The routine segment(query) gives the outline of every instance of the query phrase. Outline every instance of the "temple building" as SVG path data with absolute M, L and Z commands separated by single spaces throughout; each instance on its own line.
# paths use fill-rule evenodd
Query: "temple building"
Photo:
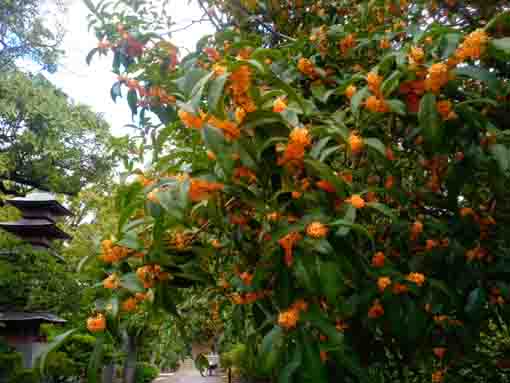
M 73 215 L 70 211 L 58 202 L 52 194 L 38 192 L 22 197 L 13 198 L 5 201 L 19 210 L 22 216 L 19 220 L 11 222 L 0 222 L 0 228 L 12 233 L 38 250 L 46 250 L 52 253 L 51 246 L 53 240 L 68 240 L 72 237 L 60 229 L 56 224 L 58 218 Z M 48 312 L 28 312 L 16 307 L 0 307 L 0 334 L 7 343 L 22 354 L 24 367 L 28 368 L 32 367 L 46 340 L 40 330 L 40 324 L 48 323 L 62 324 L 66 321 Z

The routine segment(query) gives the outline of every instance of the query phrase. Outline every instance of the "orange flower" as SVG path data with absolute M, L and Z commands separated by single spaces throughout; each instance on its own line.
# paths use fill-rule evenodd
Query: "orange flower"
M 237 140 L 240 136 L 241 132 L 237 124 L 231 121 L 227 120 L 221 120 L 213 116 L 210 116 L 207 122 L 223 132 L 225 137 L 228 141 Z
M 408 281 L 416 283 L 417 285 L 421 287 L 425 282 L 426 279 L 424 275 L 420 273 L 415 272 L 411 272 L 406 278 Z
M 438 112 L 441 116 L 443 120 L 449 120 L 454 119 L 458 116 L 456 114 L 452 109 L 452 103 L 448 100 L 441 100 L 436 103 L 436 107 Z
M 297 323 L 299 319 L 299 312 L 296 308 L 291 308 L 287 310 L 280 313 L 278 317 L 278 324 L 282 327 L 288 330 L 296 327 Z
M 194 128 L 198 129 L 202 128 L 204 122 L 201 117 L 192 114 L 185 111 L 181 109 L 180 111 L 179 109 L 178 115 L 181 120 L 184 124 L 186 126 L 190 128 Z
M 386 190 L 392 189 L 394 185 L 394 177 L 391 175 L 386 178 L 385 185 L 384 184 Z
M 349 98 L 349 99 L 353 97 L 353 96 L 357 91 L 357 90 L 356 86 L 352 85 L 350 85 L 346 88 L 345 92 L 345 96 Z
M 308 129 L 304 128 L 294 128 L 289 135 L 289 142 L 284 153 L 283 157 L 278 160 L 278 164 L 282 165 L 290 161 L 301 161 L 304 156 L 306 148 L 311 145 L 312 140 L 310 135 Z
M 349 203 L 357 209 L 361 209 L 362 208 L 365 206 L 365 202 L 363 198 L 359 195 L 357 194 L 355 194 L 345 201 L 348 203 Z
M 301 161 L 304 157 L 305 153 L 305 147 L 297 143 L 290 142 L 287 146 L 283 155 L 283 157 L 279 158 L 277 162 L 279 166 L 280 165 L 283 165 L 289 162 L 297 161 Z
M 447 349 L 444 347 L 436 347 L 432 349 L 434 350 L 433 351 L 434 355 L 440 359 L 444 359 L 443 358 L 446 353 Z
M 224 189 L 224 185 L 220 183 L 213 183 L 205 180 L 199 179 L 192 179 L 190 183 L 189 189 L 188 193 L 191 201 L 196 202 L 207 199 L 212 195 L 210 194 L 217 191 L 221 191 Z
M 130 312 L 134 311 L 137 307 L 137 299 L 134 297 L 130 297 L 128 298 L 122 302 L 122 310 L 126 312 Z
M 239 181 L 241 178 L 245 178 L 249 184 L 255 183 L 257 180 L 256 174 L 251 170 L 245 167 L 240 166 L 234 169 L 233 177 L 235 181 Z
M 110 275 L 105 279 L 103 280 L 103 284 L 104 288 L 109 289 L 117 289 L 120 285 L 120 280 L 116 274 L 114 273 Z
M 383 292 L 387 287 L 391 285 L 392 281 L 391 282 L 391 278 L 387 277 L 379 277 L 377 283 L 378 288 L 380 292 Z
M 287 105 L 283 98 L 278 98 L 274 101 L 273 106 L 273 112 L 278 113 L 283 112 L 287 107 Z
M 425 58 L 425 54 L 422 48 L 416 47 L 411 47 L 410 52 L 408 57 L 411 65 L 424 63 L 423 62 L 424 58 Z
M 433 372 L 431 376 L 431 379 L 432 383 L 441 383 L 444 381 L 444 377 L 445 371 L 443 370 L 438 370 L 434 372 Z
M 426 250 L 429 251 L 439 246 L 439 242 L 437 240 L 429 239 L 427 240 L 426 241 Z
M 343 332 L 350 327 L 348 323 L 342 320 L 337 320 L 336 324 L 335 328 L 336 326 L 337 331 L 342 332 Z
M 209 160 L 213 161 L 216 160 L 216 156 L 214 152 L 210 150 L 207 150 L 206 154 Z
M 373 257 L 371 263 L 373 267 L 381 268 L 382 267 L 385 265 L 385 260 L 386 258 L 383 252 L 377 252 Z
M 460 209 L 459 213 L 461 217 L 465 217 L 469 215 L 475 216 L 475 213 L 473 209 L 468 207 L 464 207 Z
M 306 227 L 306 231 L 307 235 L 313 238 L 323 238 L 327 236 L 329 229 L 325 225 L 320 222 L 312 222 Z
M 355 47 L 356 45 L 355 34 L 350 33 L 352 34 L 349 34 L 340 41 L 339 46 L 340 44 L 340 49 L 342 54 L 345 55 L 349 52 L 350 49 Z
M 302 239 L 302 235 L 297 232 L 291 232 L 277 241 L 283 249 L 285 254 L 284 260 L 287 267 L 291 266 L 293 262 L 293 248 L 296 243 Z
M 309 59 L 305 58 L 300 58 L 298 62 L 298 67 L 299 71 L 306 75 L 312 78 L 315 74 L 315 69 L 313 64 Z
M 446 84 L 449 80 L 449 74 L 447 65 L 443 63 L 434 63 L 428 70 L 428 75 L 425 81 L 425 87 L 426 89 L 435 93 L 439 92 L 440 88 Z
M 336 189 L 334 185 L 328 181 L 324 180 L 320 180 L 316 182 L 316 186 L 320 189 L 325 191 L 329 193 L 335 193 L 336 191 Z
M 231 85 L 232 92 L 237 103 L 239 104 L 243 103 L 237 98 L 244 96 L 248 91 L 251 85 L 251 75 L 252 75 L 250 67 L 246 65 L 241 65 L 243 66 L 238 67 L 235 71 L 230 74 L 229 78 Z
M 395 283 L 392 290 L 393 294 L 398 295 L 406 293 L 409 290 L 407 286 L 403 284 L 396 282 L 398 283 Z
M 381 94 L 380 93 L 380 86 L 382 82 L 383 78 L 374 72 L 370 72 L 367 76 L 367 81 L 369 90 L 374 94 L 377 95 Z
M 217 61 L 221 59 L 221 55 L 220 54 L 215 48 L 207 47 L 203 49 L 203 51 L 208 57 L 211 61 Z
M 136 293 L 135 296 L 136 301 L 140 302 L 145 300 L 146 298 L 147 300 L 147 294 L 143 293 Z
M 372 95 L 373 96 L 369 96 L 365 101 L 365 107 L 372 112 L 377 112 L 379 108 L 379 101 L 376 96 Z
M 294 128 L 289 135 L 289 138 L 290 142 L 301 145 L 304 147 L 307 147 L 311 145 L 312 140 L 309 132 L 308 129 L 304 128 Z
M 242 123 L 243 122 L 245 118 L 247 113 L 246 112 L 242 107 L 237 107 L 235 111 L 235 118 L 238 123 Z
M 489 38 L 486 32 L 482 29 L 477 29 L 468 35 L 455 52 L 455 56 L 459 61 L 463 61 L 469 59 L 475 60 L 479 59 L 484 52 L 485 52 L 487 43 Z
M 320 358 L 323 363 L 325 363 L 328 359 L 328 355 L 327 351 L 321 350 L 320 351 Z
M 411 240 L 416 240 L 419 235 L 419 234 L 423 232 L 423 225 L 420 221 L 416 221 L 412 224 L 411 229 Z
M 99 312 L 96 316 L 90 317 L 87 320 L 87 329 L 91 332 L 95 333 L 104 331 L 106 327 L 106 319 L 104 315 L 100 313 Z
M 343 181 L 349 184 L 352 184 L 353 180 L 353 176 L 351 172 L 347 171 L 340 173 L 340 177 L 344 180 Z
M 381 40 L 380 39 L 379 46 L 382 49 L 389 49 L 391 46 L 391 44 L 389 40 L 385 38 Z
M 384 315 L 384 309 L 379 300 L 377 298 L 373 303 L 371 307 L 368 312 L 368 317 L 374 319 Z
M 250 286 L 252 283 L 253 278 L 253 274 L 251 274 L 247 272 L 243 272 L 240 276 L 240 278 L 246 286 Z
M 360 153 L 364 146 L 364 142 L 362 138 L 357 134 L 353 132 L 351 132 L 348 139 L 348 143 L 350 147 L 352 153 L 355 154 Z
M 302 311 L 307 311 L 308 309 L 308 303 L 302 299 L 298 299 L 293 303 L 291 307 L 297 310 Z

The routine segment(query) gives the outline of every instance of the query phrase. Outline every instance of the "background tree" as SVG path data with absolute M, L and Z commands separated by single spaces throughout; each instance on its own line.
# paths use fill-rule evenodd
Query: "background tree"
M 88 183 L 98 183 L 108 181 L 115 161 L 110 150 L 111 138 L 108 125 L 101 116 L 97 115 L 84 105 L 76 104 L 41 75 L 29 75 L 14 70 L 0 74 L 0 170 L 1 188 L 4 193 L 19 194 L 31 189 L 49 190 L 60 193 L 75 194 Z
M 49 17 L 49 8 L 53 8 L 57 13 L 64 12 L 64 5 L 62 1 L 48 2 L 41 0 L 3 0 L 0 12 L 0 72 L 4 72 L 9 68 L 14 68 L 16 59 L 27 58 L 43 66 L 43 68 L 52 71 L 56 70 L 56 62 L 61 52 L 58 48 L 63 36 L 63 28 Z

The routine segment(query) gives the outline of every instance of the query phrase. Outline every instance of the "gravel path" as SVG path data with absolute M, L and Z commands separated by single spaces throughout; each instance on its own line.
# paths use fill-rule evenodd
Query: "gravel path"
M 222 382 L 221 377 L 217 375 L 202 377 L 199 372 L 194 366 L 193 361 L 190 359 L 183 362 L 180 368 L 177 372 L 173 373 L 163 373 L 157 378 L 152 383 L 218 383 Z

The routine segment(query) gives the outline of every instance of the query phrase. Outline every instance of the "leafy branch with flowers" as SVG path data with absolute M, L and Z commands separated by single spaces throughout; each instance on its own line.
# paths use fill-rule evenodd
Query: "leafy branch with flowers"
M 155 34 L 144 1 L 124 2 L 117 8 L 87 1 L 99 45 L 87 56 L 90 61 L 96 53 L 113 56 L 113 70 L 120 76 L 111 91 L 114 100 L 127 91 L 126 99 L 142 133 L 138 156 L 126 161 L 127 176 L 116 198 L 119 214 L 118 231 L 106 235 L 101 256 L 109 299 L 121 303 L 121 310 L 96 309 L 87 325 L 100 338 L 136 311 L 165 309 L 179 318 L 175 289 L 197 285 L 207 287 L 217 303 L 215 312 L 229 311 L 226 325 L 233 339 L 250 346 L 261 381 L 296 382 L 365 382 L 394 377 L 408 382 L 411 376 L 434 382 L 459 381 L 462 362 L 475 358 L 479 337 L 489 324 L 508 320 L 510 256 L 507 229 L 510 218 L 509 196 L 510 144 L 505 116 L 509 113 L 510 14 L 506 2 L 391 0 L 355 1 L 212 0 L 200 2 L 217 22 L 218 32 L 199 41 L 196 51 L 183 57 L 165 34 Z M 135 165 L 149 155 L 152 165 L 142 171 Z M 158 116 L 161 125 L 147 124 L 148 113 Z

